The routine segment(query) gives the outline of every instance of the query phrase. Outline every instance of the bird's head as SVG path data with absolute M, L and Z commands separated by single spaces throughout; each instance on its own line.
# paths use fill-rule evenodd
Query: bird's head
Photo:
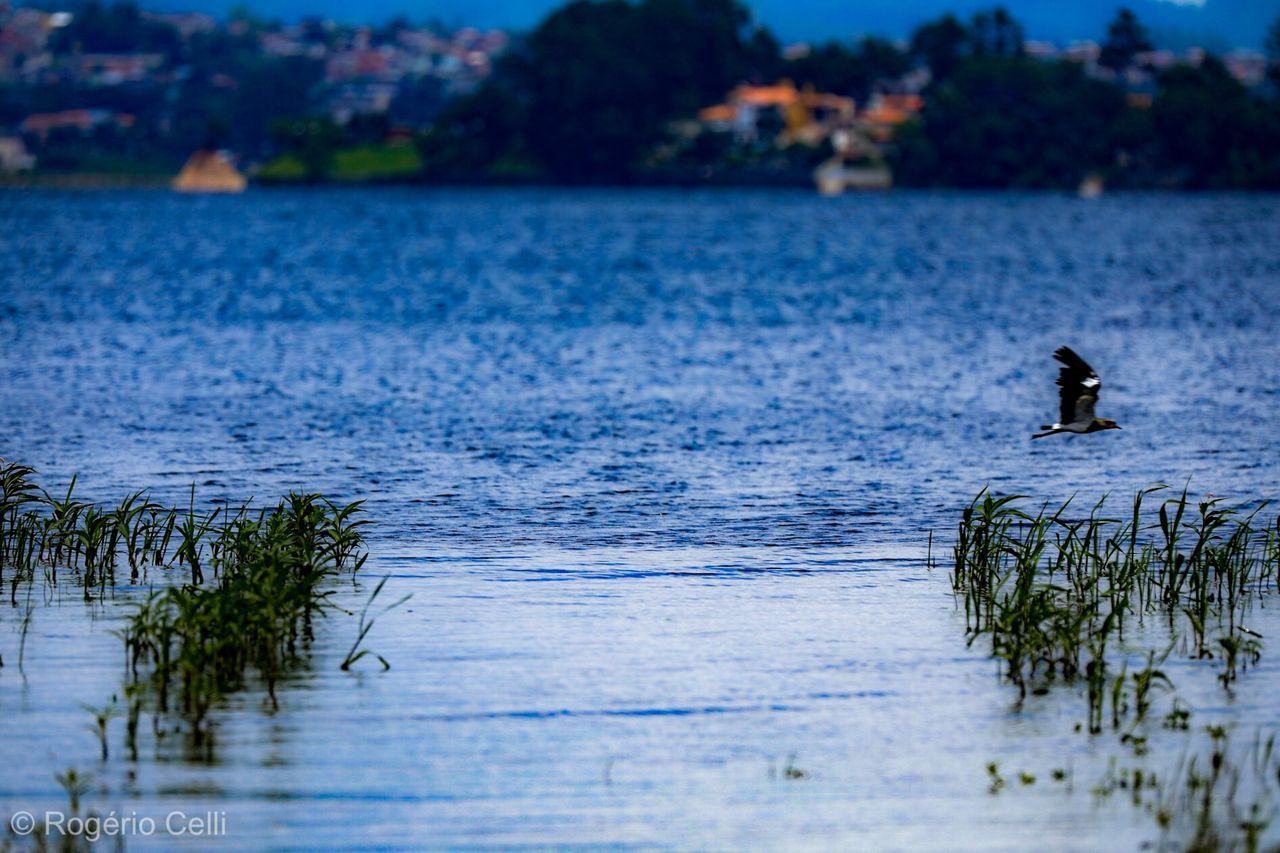
M 1122 428 L 1113 420 L 1109 419 L 1102 419 L 1100 418 L 1095 420 L 1095 422 L 1101 430 L 1116 429 L 1118 430 Z

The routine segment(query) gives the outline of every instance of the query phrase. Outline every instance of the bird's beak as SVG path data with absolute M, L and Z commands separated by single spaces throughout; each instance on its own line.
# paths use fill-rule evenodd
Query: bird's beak
M 1113 428 L 1118 430 L 1122 429 L 1122 427 L 1117 424 Z

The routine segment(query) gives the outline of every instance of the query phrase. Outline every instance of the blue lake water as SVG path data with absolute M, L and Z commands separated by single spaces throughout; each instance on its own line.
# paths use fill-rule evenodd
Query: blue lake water
M 0 606 L 0 816 L 66 801 L 52 774 L 72 766 L 95 775 L 89 802 L 100 811 L 225 810 L 228 848 L 586 846 L 923 849 L 1132 848 L 1159 836 L 1149 815 L 1089 796 L 1111 747 L 1072 730 L 1084 704 L 1067 690 L 1017 711 L 980 643 L 969 649 L 944 570 L 925 570 L 928 534 L 942 555 L 962 506 L 984 485 L 1053 500 L 1130 494 L 1159 480 L 1234 498 L 1280 498 L 1280 199 L 1274 196 L 885 194 L 826 199 L 799 192 L 386 191 L 251 192 L 232 198 L 188 198 L 159 193 L 0 193 L 0 455 L 32 465 L 52 493 L 78 472 L 81 496 L 109 501 L 146 486 L 160 499 L 272 499 L 295 487 L 368 502 L 371 556 L 359 588 L 343 588 L 337 600 L 357 609 L 377 576 L 413 600 L 379 620 L 369 644 L 393 663 L 391 671 L 338 672 L 355 621 L 333 615 L 320 626 L 311 659 L 269 714 L 259 691 L 234 695 L 216 716 L 216 761 L 194 761 L 171 741 L 101 765 L 82 703 L 101 705 L 121 685 L 121 650 L 113 631 L 141 589 L 88 607 L 70 590 L 35 607 L 19 675 L 20 606 Z M 1028 441 L 1057 411 L 1053 349 L 1075 347 L 1104 378 L 1099 413 L 1124 425 L 1118 433 Z M 1187 662 L 1179 686 L 1209 719 L 1276 728 L 1280 651 L 1269 650 L 1229 699 Z M 1074 792 L 1044 784 L 988 795 L 985 764 L 1036 771 L 1072 767 Z M 1265 635 L 1280 634 L 1274 608 L 1257 617 Z

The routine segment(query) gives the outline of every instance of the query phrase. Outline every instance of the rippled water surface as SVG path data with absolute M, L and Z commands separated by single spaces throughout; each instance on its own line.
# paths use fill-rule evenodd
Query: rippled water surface
M 217 712 L 215 761 L 194 760 L 173 737 L 101 766 L 82 703 L 102 705 L 121 684 L 120 620 L 143 590 L 123 587 L 109 603 L 87 606 L 69 589 L 37 602 L 25 643 L 24 676 L 16 670 L 23 603 L 0 606 L 0 814 L 66 802 L 52 774 L 72 765 L 96 776 L 89 800 L 101 811 L 225 810 L 228 847 L 601 845 L 678 847 L 1121 848 L 1158 837 L 1148 816 L 1087 795 L 1108 750 L 1072 730 L 1083 704 L 1066 690 L 1016 711 L 981 643 L 969 649 L 944 571 L 925 570 L 929 530 L 943 554 L 960 507 L 983 485 L 1047 499 L 1130 492 L 1161 480 L 1238 498 L 1280 498 L 1280 198 L 1235 196 L 880 195 L 822 199 L 799 193 L 317 191 L 203 199 L 151 194 L 0 194 L 0 455 L 30 464 L 54 493 L 78 473 L 82 497 L 112 501 L 139 487 L 179 503 L 193 481 L 201 498 L 271 499 L 295 487 L 368 502 L 372 555 L 359 588 L 343 587 L 337 601 L 357 609 L 377 576 L 412 601 L 379 620 L 369 643 L 393 663 L 390 672 L 340 673 L 355 621 L 334 614 L 319 626 L 309 666 L 284 690 L 276 714 L 250 689 Z M 1075 346 L 1104 377 L 1099 413 L 1123 424 L 1121 432 L 1029 442 L 1029 434 L 1056 414 L 1054 347 Z M 1268 652 L 1231 698 L 1177 670 L 1198 709 L 1244 725 L 1278 725 L 1279 653 Z M 1075 768 L 1075 793 L 1041 785 L 989 796 L 984 771 L 988 760 L 1026 769 Z M 1273 607 L 1256 624 L 1280 634 Z

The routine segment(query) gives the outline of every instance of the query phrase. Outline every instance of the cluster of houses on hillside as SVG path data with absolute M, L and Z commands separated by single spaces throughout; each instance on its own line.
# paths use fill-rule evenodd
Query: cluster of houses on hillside
M 851 186 L 866 188 L 886 187 L 892 182 L 885 161 L 883 147 L 891 143 L 898 128 L 918 114 L 925 104 L 922 95 L 915 91 L 874 92 L 863 106 L 848 96 L 816 91 L 813 87 L 797 87 L 786 78 L 771 85 L 739 85 L 729 92 L 723 102 L 700 109 L 695 121 L 678 123 L 673 129 L 677 138 L 687 145 L 704 133 L 728 136 L 739 149 L 767 157 L 769 151 L 799 145 L 814 149 L 829 147 L 829 158 L 819 170 L 819 184 L 829 191 L 838 191 Z
M 797 87 L 787 80 L 764 86 L 740 85 L 728 93 L 723 103 L 707 106 L 698 113 L 698 130 L 732 134 L 742 145 L 765 141 L 780 146 L 801 143 L 815 145 L 828 140 L 836 150 L 866 151 L 892 141 L 896 128 L 913 118 L 924 107 L 922 94 L 929 81 L 928 69 L 916 69 L 898 80 L 884 82 L 863 106 L 851 98 Z M 1122 73 L 1100 64 L 1102 47 L 1093 41 L 1075 42 L 1063 49 L 1046 42 L 1026 41 L 1023 50 L 1029 56 L 1048 61 L 1063 60 L 1081 63 L 1090 77 L 1118 83 L 1139 103 L 1154 93 L 1158 72 L 1177 64 L 1199 65 L 1206 55 L 1202 49 L 1193 47 L 1179 54 L 1169 50 L 1142 51 Z M 1266 78 L 1267 62 L 1262 52 L 1237 49 L 1222 57 L 1227 69 L 1247 88 L 1261 85 Z M 803 52 L 805 45 L 789 47 L 789 52 Z
M 384 113 L 407 82 L 429 77 L 440 82 L 445 97 L 467 92 L 491 73 L 495 56 L 505 49 L 509 40 L 504 32 L 464 28 L 446 36 L 427 29 L 400 27 L 376 40 L 372 28 L 339 29 L 331 22 L 321 22 L 320 27 L 330 29 L 330 39 L 318 41 L 311 37 L 315 25 L 296 25 L 262 35 L 262 48 L 265 54 L 280 56 L 305 55 L 324 60 L 327 91 L 325 106 L 333 119 L 342 124 L 357 115 Z
M 829 140 L 839 152 L 860 144 L 865 146 L 891 141 L 897 127 L 912 119 L 923 108 L 924 100 L 920 93 L 875 93 L 861 109 L 852 97 L 814 91 L 812 87 L 799 89 L 788 79 L 765 86 L 740 85 L 731 91 L 724 102 L 704 108 L 697 114 L 700 126 L 711 132 L 731 133 L 739 143 L 750 144 L 765 141 L 781 146 L 798 143 L 816 146 Z
M 864 105 L 847 96 L 817 91 L 782 80 L 770 85 L 741 85 L 728 92 L 723 102 L 700 109 L 695 122 L 682 122 L 672 129 L 686 144 L 706 133 L 728 135 L 739 148 L 760 153 L 800 144 L 813 148 L 828 147 L 831 155 L 818 169 L 815 177 L 823 191 L 838 192 L 847 187 L 887 187 L 892 181 L 885 163 L 886 146 L 892 145 L 898 129 L 920 113 L 930 78 L 928 69 L 915 69 L 897 80 L 881 82 Z M 1102 46 L 1090 41 L 1075 42 L 1063 49 L 1047 42 L 1027 41 L 1022 48 L 1028 56 L 1046 61 L 1079 62 L 1090 77 L 1119 84 L 1136 106 L 1151 106 L 1159 72 L 1179 63 L 1199 65 L 1207 54 L 1198 47 L 1179 53 L 1167 50 L 1140 51 L 1129 66 L 1120 72 L 1101 64 Z M 1236 50 L 1222 58 L 1226 68 L 1246 87 L 1260 86 L 1266 78 L 1267 61 L 1259 51 Z M 808 47 L 795 44 L 787 52 L 802 55 Z
M 287 25 L 234 16 L 223 23 L 205 14 L 139 13 L 143 22 L 171 33 L 169 48 L 132 52 L 85 51 L 74 39 L 59 38 L 59 31 L 77 24 L 76 12 L 13 6 L 13 0 L 0 0 L 0 86 L 12 89 L 67 86 L 67 91 L 100 90 L 89 102 L 64 103 L 64 109 L 21 115 L 0 115 L 0 172 L 31 168 L 34 161 L 28 149 L 40 147 L 55 135 L 129 131 L 138 121 L 127 106 L 108 110 L 111 92 L 152 91 L 171 103 L 182 99 L 184 83 L 201 73 L 213 89 L 233 91 L 239 86 L 234 69 L 206 65 L 196 69 L 189 58 L 212 39 L 227 37 L 265 59 L 299 57 L 310 60 L 322 76 L 303 104 L 282 105 L 287 111 L 326 114 L 339 125 L 359 116 L 388 114 L 402 95 L 411 100 L 427 81 L 439 103 L 473 89 L 492 72 L 495 59 L 509 44 L 505 32 L 462 29 L 450 33 L 397 21 L 379 28 L 348 26 L 315 19 Z M 843 94 L 814 91 L 783 80 L 770 85 L 741 85 L 728 92 L 721 103 L 707 105 L 678 132 L 687 139 L 706 133 L 727 136 L 742 148 L 829 147 L 838 163 L 881 162 L 883 147 L 892 143 L 898 128 L 921 111 L 929 70 L 917 67 L 898 80 L 882 81 L 867 101 L 860 104 Z M 1027 40 L 1024 53 L 1040 59 L 1079 61 L 1090 75 L 1120 83 L 1136 102 L 1152 97 L 1158 72 L 1178 62 L 1200 63 L 1204 51 L 1147 51 L 1119 73 L 1101 64 L 1102 48 L 1094 42 L 1076 42 L 1065 47 Z M 1268 65 L 1260 52 L 1239 50 L 1222 57 L 1228 69 L 1248 87 L 1261 84 Z M 429 110 L 410 118 L 396 117 L 398 134 L 430 121 Z M 802 56 L 808 46 L 792 45 L 784 55 Z M 165 133 L 163 122 L 149 132 Z
M 74 24 L 76 13 L 12 5 L 12 0 L 0 0 L 0 87 L 33 90 L 40 87 L 104 90 L 92 99 L 95 104 L 110 103 L 113 90 L 123 94 L 141 89 L 163 92 L 170 102 L 182 97 L 182 86 L 196 73 L 185 57 L 202 41 L 220 35 L 232 37 L 264 58 L 303 57 L 323 65 L 323 79 L 312 91 L 309 104 L 288 105 L 294 110 L 326 114 L 341 125 L 357 115 L 385 113 L 398 95 L 430 80 L 442 100 L 471 90 L 491 72 L 495 57 L 508 46 L 506 33 L 465 28 L 450 33 L 400 22 L 378 28 L 346 26 L 323 20 L 306 20 L 293 25 L 270 24 L 235 18 L 222 23 L 209 15 L 140 12 L 143 22 L 172 29 L 180 49 L 109 53 L 84 50 L 58 32 Z M 126 126 L 135 119 L 128 111 L 92 109 L 77 103 L 70 109 L 0 119 L 0 135 L 11 139 L 0 150 L 0 170 L 11 170 L 28 161 L 14 153 L 20 144 L 13 136 L 23 137 L 33 146 L 60 130 L 88 133 L 104 125 Z M 208 82 L 215 89 L 234 90 L 239 83 L 231 73 L 212 73 Z
M 493 58 L 508 46 L 506 33 L 465 28 L 447 33 L 403 23 L 380 28 L 343 26 L 327 20 L 308 20 L 292 25 L 254 23 L 236 18 L 222 24 L 205 13 L 173 14 L 142 12 L 143 19 L 172 28 L 184 44 L 224 27 L 229 35 L 254 39 L 257 51 L 267 57 L 304 56 L 325 63 L 325 83 L 339 85 L 361 80 L 396 85 L 409 78 L 428 76 L 441 79 L 451 92 L 467 91 L 491 72 Z M 167 82 L 183 74 L 182 64 L 159 52 L 101 53 L 54 49 L 53 34 L 74 22 L 75 13 L 11 6 L 11 0 L 0 0 L 0 84 L 33 84 L 66 82 L 96 86 L 111 86 L 148 81 Z

